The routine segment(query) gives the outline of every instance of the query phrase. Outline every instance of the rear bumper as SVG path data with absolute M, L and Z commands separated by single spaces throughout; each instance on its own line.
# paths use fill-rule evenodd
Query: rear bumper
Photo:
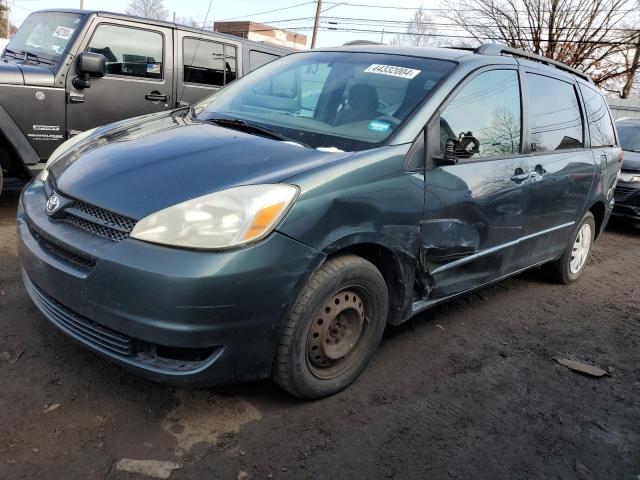
M 269 375 L 281 326 L 298 294 L 310 274 L 324 258 L 321 253 L 277 232 L 261 243 L 240 250 L 225 252 L 197 252 L 156 246 L 128 238 L 119 243 L 96 237 L 71 225 L 54 222 L 44 213 L 44 194 L 40 185 L 34 184 L 24 191 L 18 211 L 18 246 L 26 289 L 38 308 L 58 329 L 98 353 L 150 379 L 180 384 L 210 385 L 265 377 Z M 74 254 L 92 260 L 85 264 L 72 261 Z

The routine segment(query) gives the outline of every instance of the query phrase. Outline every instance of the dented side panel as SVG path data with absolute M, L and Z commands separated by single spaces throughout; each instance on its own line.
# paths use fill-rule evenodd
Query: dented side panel
M 424 177 L 422 172 L 404 172 L 402 163 L 411 145 L 398 145 L 356 154 L 342 162 L 288 179 L 288 183 L 300 185 L 302 195 L 279 228 L 281 232 L 325 253 L 329 254 L 355 245 L 374 244 L 388 249 L 392 252 L 401 276 L 400 281 L 404 288 L 402 295 L 405 303 L 411 300 L 416 272 L 420 272 L 420 232 L 424 199 Z
M 498 278 L 508 273 L 512 256 L 517 242 L 524 230 L 529 197 L 525 184 L 511 179 L 516 173 L 529 171 L 526 157 L 515 157 L 438 167 L 426 173 L 425 198 L 425 210 L 422 234 L 422 250 L 426 269 L 432 283 L 432 298 L 442 297 L 460 292 Z

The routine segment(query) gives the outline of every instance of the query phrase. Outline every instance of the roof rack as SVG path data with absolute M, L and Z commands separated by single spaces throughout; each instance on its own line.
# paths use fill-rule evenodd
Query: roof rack
M 523 50 L 513 48 L 503 44 L 489 43 L 487 44 L 482 44 L 474 50 L 474 53 L 486 55 L 495 55 L 508 54 L 514 56 L 528 59 L 556 67 L 557 68 L 569 72 L 586 80 L 591 83 L 594 83 L 592 79 L 586 74 L 563 63 L 537 54 L 526 52 Z
M 354 41 L 349 41 L 343 44 L 343 46 L 348 46 L 367 45 L 385 45 L 384 43 L 368 40 L 352 40 Z

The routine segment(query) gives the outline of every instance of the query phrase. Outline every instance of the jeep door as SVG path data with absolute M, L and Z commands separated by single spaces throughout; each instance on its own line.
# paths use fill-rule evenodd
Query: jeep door
M 441 108 L 428 125 L 427 147 L 429 151 L 425 176 L 425 203 L 422 230 L 422 249 L 423 261 L 432 283 L 432 297 L 439 298 L 464 291 L 499 278 L 509 271 L 513 253 L 523 233 L 529 200 L 526 189 L 529 170 L 527 157 L 521 154 L 521 98 L 519 77 L 517 67 L 502 66 L 486 68 L 465 81 Z M 473 136 L 479 143 L 477 149 L 456 152 L 454 165 L 444 159 L 447 140 Z
M 517 257 L 522 268 L 555 258 L 566 248 L 569 237 L 575 225 L 585 208 L 594 179 L 594 159 L 590 150 L 585 147 L 585 134 L 584 117 L 574 78 L 565 74 L 558 74 L 526 67 L 523 71 L 523 89 L 525 93 L 525 109 L 528 129 L 529 165 L 531 176 L 529 188 L 531 196 L 524 241 L 520 245 Z
M 72 82 L 74 75 L 70 74 L 67 79 L 68 103 L 67 123 L 70 134 L 123 119 L 170 109 L 174 107 L 173 30 L 169 28 L 110 18 L 94 17 L 94 27 L 83 41 L 79 50 L 103 54 L 106 59 L 106 75 L 102 78 L 91 78 L 91 87 L 80 91 L 74 87 Z
M 238 77 L 241 60 L 240 49 L 242 44 L 229 41 L 221 42 L 210 36 L 201 36 L 195 33 L 182 31 L 177 31 L 176 51 L 177 61 L 177 101 L 183 104 L 193 104 L 217 91 L 225 85 L 231 83 Z

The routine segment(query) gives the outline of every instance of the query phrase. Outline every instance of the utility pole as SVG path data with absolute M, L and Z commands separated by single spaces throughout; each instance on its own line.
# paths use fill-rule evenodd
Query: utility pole
M 7 39 L 11 38 L 10 24 L 9 13 L 9 0 L 6 0 L 6 8 L 5 12 L 6 26 L 6 35 Z
M 317 0 L 317 7 L 314 26 L 312 37 L 312 39 L 311 48 L 315 48 L 320 19 L 321 10 L 322 4 L 322 0 Z
M 84 0 L 80 0 L 80 10 L 83 10 L 84 8 Z

